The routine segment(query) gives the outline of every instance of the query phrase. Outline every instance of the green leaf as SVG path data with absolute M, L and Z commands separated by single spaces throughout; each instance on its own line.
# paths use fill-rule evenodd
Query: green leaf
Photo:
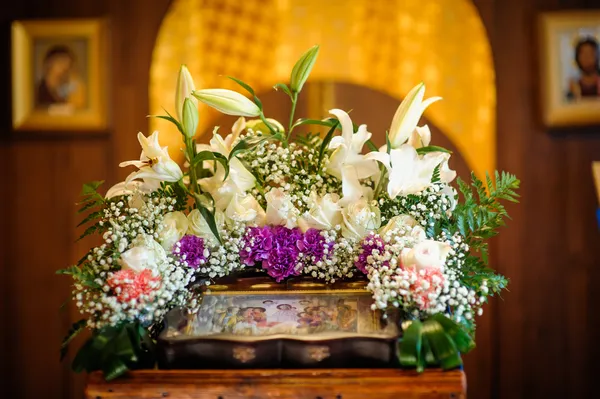
M 254 137 L 252 137 L 247 139 L 241 140 L 234 146 L 230 152 L 228 159 L 231 160 L 235 156 L 244 151 L 250 150 L 258 145 L 263 142 L 269 140 L 281 140 L 283 136 L 279 133 L 274 133 L 276 134 Z
M 416 149 L 416 150 L 419 155 L 421 155 L 432 152 L 440 152 L 447 153 L 451 154 L 452 152 L 442 147 L 436 146 L 425 146 L 427 147 L 423 147 Z
M 81 319 L 73 324 L 66 335 L 61 344 L 60 353 L 60 360 L 63 360 L 67 353 L 69 343 L 81 332 L 84 330 L 87 324 L 87 319 Z
M 390 141 L 388 132 L 386 131 L 385 135 L 386 141 L 386 150 L 387 154 L 390 154 L 392 148 L 391 143 Z
M 422 335 L 422 323 L 418 320 L 414 320 L 404 332 L 398 347 L 398 356 L 401 366 L 408 367 L 417 367 L 422 365 L 421 353 Z
M 77 240 L 78 241 L 102 229 L 102 225 L 101 227 L 98 222 L 96 224 L 89 226 L 84 232 Z
M 97 190 L 104 182 L 103 180 L 101 181 L 94 181 L 83 184 L 81 194 L 79 195 L 83 196 L 86 196 L 96 194 Z
M 195 155 L 194 159 L 191 164 L 191 167 L 195 167 L 204 161 L 214 161 L 218 162 L 222 165 L 225 170 L 224 181 L 228 177 L 229 173 L 229 162 L 228 158 L 221 154 L 222 153 L 207 151 L 202 151 Z
M 444 330 L 441 324 L 437 320 L 430 318 L 423 322 L 422 333 L 426 336 L 431 347 L 434 355 L 444 370 L 452 369 L 462 365 L 462 361 L 460 355 L 454 342 Z
M 125 374 L 129 369 L 125 362 L 121 359 L 112 357 L 107 363 L 103 365 L 102 369 L 104 377 L 106 381 L 110 381 L 115 379 Z
M 423 357 L 426 365 L 430 367 L 439 367 L 439 363 L 436 359 L 431 348 L 431 346 L 428 339 L 426 335 L 422 335 L 422 347 Z
M 323 141 L 319 150 L 319 156 L 317 166 L 317 171 L 320 171 L 320 167 L 325 153 L 333 137 L 333 135 L 336 129 L 339 124 L 339 121 L 336 121 L 336 124 L 332 126 L 328 132 L 323 140 Z
M 339 122 L 334 118 L 328 118 L 321 120 L 304 118 L 300 118 L 293 124 L 293 128 L 303 125 L 318 125 L 330 127 L 335 126 L 337 126 Z
M 214 213 L 205 207 L 199 206 L 198 209 L 206 221 L 211 231 L 220 243 L 222 243 L 219 231 L 218 232 L 218 227 L 216 223 Z
M 254 96 L 253 99 L 255 104 L 257 105 L 261 112 L 262 112 L 263 108 L 262 102 L 261 102 L 257 96 Z
M 88 367 L 91 361 L 93 361 L 93 357 L 91 357 L 93 354 L 92 346 L 93 342 L 93 338 L 91 338 L 86 341 L 78 351 L 73 359 L 71 367 L 73 371 L 78 373 L 82 372 L 87 369 L 88 371 L 92 367 Z
M 80 222 L 78 222 L 80 223 L 76 226 L 79 227 L 95 219 L 100 218 L 104 215 L 104 212 L 102 211 L 99 211 L 91 213 Z
M 185 136 L 185 132 L 182 125 L 170 114 L 166 110 L 164 111 L 168 114 L 166 116 L 164 115 L 148 115 L 148 117 L 152 118 L 156 118 L 166 120 L 172 123 L 176 126 L 180 133 L 184 134 Z
M 190 98 L 186 98 L 184 101 L 182 117 L 183 121 L 182 128 L 183 126 L 184 135 L 189 138 L 194 138 L 198 124 L 199 115 L 198 114 L 198 109 L 196 105 Z
M 228 76 L 228 78 L 232 80 L 242 87 L 251 94 L 251 96 L 255 97 L 255 93 L 253 89 L 247 84 L 239 79 L 236 78 L 231 76 Z
M 291 98 L 292 98 L 292 94 L 289 88 L 286 84 L 281 83 L 277 83 L 272 87 L 276 90 L 280 89 L 285 93 Z
M 84 202 L 85 205 L 83 206 L 79 209 L 77 211 L 78 214 L 82 213 L 90 209 L 100 205 L 104 202 L 102 201 L 97 200 L 93 200 L 91 201 L 86 203 Z
M 442 314 L 436 314 L 431 317 L 435 320 L 441 325 L 446 333 L 451 337 L 455 344 L 457 348 L 461 353 L 465 354 L 469 352 L 475 348 L 475 342 L 463 328 L 458 323 L 453 320 Z
M 296 63 L 293 68 L 291 73 L 290 82 L 290 88 L 292 93 L 299 93 L 307 80 L 314 65 L 319 51 L 319 46 L 314 46 L 304 53 Z

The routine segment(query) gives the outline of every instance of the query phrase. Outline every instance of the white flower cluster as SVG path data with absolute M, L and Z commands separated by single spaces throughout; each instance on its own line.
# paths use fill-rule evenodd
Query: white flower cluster
M 173 198 L 163 197 L 149 198 L 137 191 L 117 201 L 110 201 L 103 212 L 103 219 L 98 223 L 107 227 L 103 235 L 104 243 L 90 251 L 83 264 L 82 276 L 87 276 L 85 283 L 80 281 L 74 285 L 73 296 L 81 313 L 88 315 L 88 326 L 94 329 L 128 320 L 138 320 L 147 326 L 160 319 L 173 307 L 189 305 L 192 299 L 186 287 L 194 280 L 193 270 L 166 254 L 163 248 L 156 242 L 164 214 L 173 210 L 177 201 Z
M 421 192 L 411 195 L 403 197 L 397 197 L 394 201 L 387 198 L 382 198 L 378 200 L 382 210 L 382 221 L 386 221 L 393 216 L 401 214 L 408 214 L 417 220 L 424 227 L 436 220 L 450 216 L 456 204 L 456 190 L 451 186 L 447 184 L 438 182 L 431 185 Z
M 264 188 L 257 186 L 250 192 L 264 207 L 267 202 L 265 195 L 271 189 L 277 187 L 281 188 L 289 195 L 293 205 L 302 212 L 309 209 L 311 191 L 321 196 L 326 194 L 339 191 L 340 182 L 323 172 L 328 164 L 328 157 L 324 156 L 320 170 L 316 171 L 319 154 L 317 149 L 292 143 L 287 148 L 278 143 L 264 141 L 259 144 L 255 151 L 245 153 L 240 158 L 245 161 L 254 175 L 258 177 Z M 250 129 L 246 136 L 240 136 L 244 138 L 253 137 L 254 133 Z
M 341 228 L 338 224 L 335 229 L 321 231 L 321 235 L 325 238 L 325 246 L 323 259 L 312 262 L 305 262 L 303 273 L 309 275 L 314 278 L 326 281 L 328 283 L 334 283 L 337 279 L 352 278 L 356 272 L 354 264 L 354 251 L 355 241 L 351 239 L 347 239 L 341 236 Z
M 367 289 L 373 292 L 374 303 L 372 307 L 376 309 L 386 310 L 391 306 L 402 309 L 407 314 L 413 317 L 422 317 L 429 314 L 445 313 L 459 321 L 463 318 L 470 320 L 476 315 L 482 315 L 482 305 L 486 302 L 487 284 L 485 280 L 478 290 L 468 288 L 461 281 L 465 255 L 469 248 L 463 241 L 459 233 L 447 238 L 444 233 L 439 242 L 443 242 L 448 246 L 448 250 L 443 267 L 436 268 L 430 267 L 408 267 L 401 262 L 409 251 L 413 251 L 421 245 L 415 238 L 408 235 L 396 235 L 393 241 L 387 240 L 383 250 L 376 250 L 367 258 L 369 282 Z M 373 235 L 369 240 L 374 240 L 379 236 Z M 367 239 L 366 244 L 374 244 Z M 432 252 L 430 247 L 427 254 Z
M 246 226 L 242 223 L 237 222 L 231 225 L 228 229 L 224 229 L 221 233 L 222 245 L 218 244 L 211 247 L 210 254 L 206 263 L 197 269 L 199 273 L 212 279 L 213 278 L 224 277 L 236 271 L 241 270 L 244 266 L 240 259 L 239 253 L 243 245 L 242 239 Z M 207 280 L 207 285 L 211 282 Z

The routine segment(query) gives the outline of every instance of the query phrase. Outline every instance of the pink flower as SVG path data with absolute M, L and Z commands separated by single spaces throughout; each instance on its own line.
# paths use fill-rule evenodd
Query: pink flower
M 138 273 L 130 269 L 125 269 L 114 273 L 108 278 L 107 282 L 109 286 L 117 295 L 118 300 L 121 302 L 127 302 L 132 300 L 136 300 L 142 295 L 149 295 L 160 286 L 160 277 L 153 275 L 151 270 L 145 269 Z
M 410 286 L 409 291 L 412 293 L 413 297 L 421 310 L 425 310 L 429 308 L 431 304 L 430 294 L 436 295 L 443 287 L 445 279 L 443 274 L 438 268 L 432 267 L 427 267 L 418 272 L 414 272 L 417 278 L 415 283 Z

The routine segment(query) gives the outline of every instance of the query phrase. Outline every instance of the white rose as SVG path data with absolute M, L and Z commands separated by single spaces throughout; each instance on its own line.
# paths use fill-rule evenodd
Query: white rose
M 145 269 L 156 270 L 159 265 L 166 261 L 166 253 L 162 246 L 150 236 L 146 235 L 139 235 L 133 242 L 134 246 L 122 254 L 119 262 L 121 265 L 122 269 L 130 269 L 136 272 L 140 272 Z
M 266 216 L 266 223 L 270 225 L 282 225 L 290 229 L 297 226 L 298 217 L 300 212 L 293 204 L 291 198 L 279 188 L 272 188 L 265 196 L 267 201 Z
M 217 240 L 215 236 L 209 226 L 206 220 L 202 215 L 198 209 L 193 209 L 188 215 L 188 234 L 195 235 L 201 237 L 206 240 L 216 242 Z M 215 222 L 219 231 L 222 231 L 225 221 L 225 214 L 221 211 L 217 210 L 215 213 Z
M 426 268 L 434 268 L 443 270 L 446 258 L 451 248 L 449 244 L 432 240 L 426 240 L 417 244 L 411 249 L 406 248 L 402 252 L 400 258 L 402 265 L 407 268 L 415 268 L 419 270 Z
M 228 220 L 236 222 L 255 223 L 258 225 L 265 225 L 266 214 L 256 199 L 250 194 L 242 194 L 236 193 L 225 211 L 225 215 Z
M 298 224 L 302 231 L 305 232 L 310 228 L 314 228 L 320 230 L 329 230 L 335 228 L 335 226 L 342 224 L 342 214 L 339 202 L 340 198 L 338 194 L 327 194 L 320 198 L 313 192 L 310 197 L 311 207 L 309 211 L 305 212 L 299 220 Z
M 353 239 L 358 240 L 366 236 L 370 231 L 378 229 L 381 224 L 381 217 L 379 208 L 375 205 L 370 203 L 367 199 L 362 198 L 355 202 L 350 204 L 342 210 L 343 223 L 342 224 L 342 236 L 348 239 Z
M 395 216 L 383 227 L 379 230 L 379 234 L 386 239 L 391 239 L 393 235 L 407 235 L 413 237 L 417 241 L 425 240 L 426 236 L 425 231 L 412 216 L 405 214 Z
M 181 239 L 186 233 L 189 225 L 187 217 L 180 211 L 168 213 L 163 217 L 162 228 L 159 233 L 159 241 L 165 250 L 170 251 L 175 243 Z

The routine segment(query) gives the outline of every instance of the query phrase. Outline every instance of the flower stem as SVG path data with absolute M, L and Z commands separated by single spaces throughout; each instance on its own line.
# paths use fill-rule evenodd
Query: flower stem
M 295 111 L 297 103 L 298 96 L 298 92 L 293 92 L 291 98 L 292 102 L 292 106 L 290 114 L 289 122 L 288 131 L 286 139 L 286 142 L 289 141 L 293 128 L 293 124 Z
M 382 181 L 387 177 L 386 174 L 387 171 L 384 165 L 380 164 L 380 177 L 378 181 L 373 194 L 373 199 L 377 199 L 383 186 Z
M 194 199 L 198 208 L 201 205 L 198 198 L 196 194 L 200 194 L 200 190 L 197 179 L 196 166 L 193 162 L 196 154 L 196 150 L 194 142 L 192 138 L 188 138 L 186 137 L 185 141 L 186 149 L 189 165 L 189 172 L 191 191 L 190 189 L 190 194 Z

